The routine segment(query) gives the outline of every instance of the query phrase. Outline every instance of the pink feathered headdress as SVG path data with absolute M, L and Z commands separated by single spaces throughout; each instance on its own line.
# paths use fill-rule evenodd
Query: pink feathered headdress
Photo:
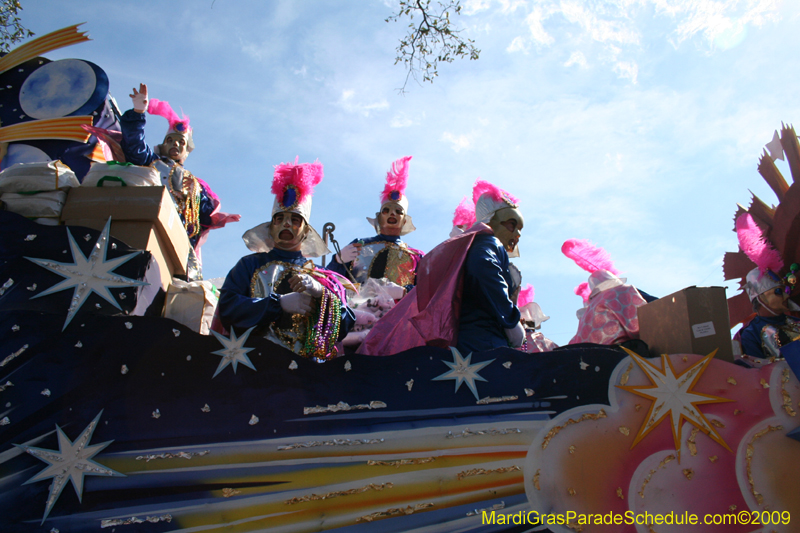
M 614 266 L 609 255 L 603 248 L 594 245 L 587 240 L 569 239 L 563 243 L 561 251 L 566 256 L 571 259 L 579 266 L 591 274 L 599 270 L 606 270 L 616 275 L 620 273 Z
M 464 197 L 461 202 L 457 207 L 454 213 L 453 224 L 455 226 L 463 226 L 470 229 L 476 222 L 475 207 L 474 203 L 470 201 L 467 197 Z
M 276 165 L 271 189 L 272 193 L 276 195 L 282 211 L 291 211 L 302 205 L 309 203 L 313 192 L 313 188 L 323 180 L 323 166 L 320 162 L 299 164 L 299 155 L 293 163 L 283 163 Z
M 167 134 L 174 133 L 179 133 L 187 137 L 187 148 L 190 153 L 194 148 L 192 137 L 192 130 L 189 117 L 185 115 L 179 117 L 171 107 L 169 103 L 165 101 L 161 101 L 155 98 L 151 98 L 147 109 L 150 114 L 161 116 L 168 120 L 169 126 Z
M 526 287 L 522 288 L 519 293 L 517 301 L 517 307 L 521 308 L 533 302 L 534 300 L 535 292 L 534 288 L 531 284 L 527 284 Z
M 761 230 L 749 213 L 744 213 L 737 218 L 736 223 L 736 228 L 739 244 L 742 250 L 758 267 L 760 275 L 764 275 L 767 271 L 771 271 L 776 274 L 783 268 L 784 264 L 780 254 L 766 241 Z
M 588 282 L 583 282 L 577 286 L 574 291 L 576 295 L 580 296 L 585 304 L 589 301 L 589 298 L 591 293 L 591 289 Z
M 386 183 L 385 187 L 380 197 L 382 205 L 388 202 L 397 202 L 402 204 L 402 201 L 405 197 L 405 190 L 407 185 L 409 165 L 412 156 L 405 156 L 393 162 L 391 170 L 387 172 Z M 403 207 L 407 210 L 407 204 Z
M 473 200 L 477 222 L 488 223 L 491 219 L 495 212 L 504 207 L 518 207 L 519 200 L 511 194 L 488 182 L 479 178 L 475 183 L 473 189 Z

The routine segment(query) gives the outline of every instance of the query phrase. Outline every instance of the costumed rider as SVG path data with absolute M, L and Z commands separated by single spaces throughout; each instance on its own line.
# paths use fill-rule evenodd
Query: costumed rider
M 345 335 L 354 322 L 352 311 L 347 307 L 342 279 L 337 274 L 316 267 L 310 259 L 330 252 L 317 232 L 309 223 L 313 188 L 323 179 L 323 167 L 319 162 L 298 164 L 296 159 L 294 164 L 286 163 L 276 166 L 271 190 L 276 196 L 272 210 L 272 220 L 247 231 L 243 238 L 248 247 L 256 253 L 243 257 L 229 273 L 222 288 L 218 306 L 219 316 L 223 327 L 241 329 L 256 327 L 256 332 L 301 356 L 324 362 L 338 356 L 336 342 Z
M 372 355 L 389 355 L 422 345 L 455 346 L 464 354 L 502 347 L 521 347 L 525 339 L 525 330 L 521 322 L 521 314 L 511 297 L 520 287 L 513 279 L 509 258 L 518 256 L 518 243 L 524 222 L 517 199 L 489 182 L 478 180 L 472 190 L 477 223 L 465 232 L 438 245 L 420 261 L 416 289 L 400 302 L 370 332 L 357 352 Z
M 526 331 L 526 342 L 522 345 L 522 350 L 528 353 L 535 353 L 548 352 L 558 348 L 557 344 L 543 335 L 540 331 L 542 323 L 551 317 L 544 314 L 538 303 L 534 302 L 535 291 L 533 285 L 529 284 L 526 287 L 520 290 L 517 302 L 518 307 L 521 313 L 521 318 Z
M 797 281 L 796 273 L 800 268 L 797 264 L 793 264 L 784 279 L 777 274 L 783 269 L 784 263 L 779 253 L 765 240 L 761 231 L 750 214 L 744 213 L 737 218 L 736 228 L 741 250 L 758 266 L 746 275 L 744 288 L 753 306 L 755 317 L 741 329 L 737 335 L 740 339 L 743 354 L 735 357 L 748 366 L 758 366 L 772 361 L 777 357 L 781 357 L 781 348 L 800 337 L 800 321 L 786 314 L 800 309 L 789 297 Z
M 209 231 L 239 220 L 241 216 L 221 212 L 219 199 L 207 184 L 183 168 L 186 159 L 194 147 L 192 129 L 186 116 L 179 118 L 167 102 L 148 98 L 147 86 L 141 83 L 139 90 L 134 89 L 130 96 L 133 102 L 133 108 L 125 112 L 120 119 L 122 138 L 120 146 L 127 162 L 142 166 L 153 166 L 160 172 L 162 183 L 170 191 L 191 245 L 187 269 L 189 281 L 202 279 L 202 267 L 200 248 L 207 238 Z M 145 141 L 146 112 L 167 118 L 170 126 L 162 143 L 151 149 Z
M 381 203 L 380 210 L 374 218 L 366 217 L 378 235 L 372 237 L 354 240 L 334 256 L 326 268 L 363 285 L 369 278 L 376 279 L 386 278 L 389 283 L 386 287 L 394 299 L 398 300 L 415 285 L 417 265 L 424 252 L 410 247 L 400 238 L 416 229 L 408 212 L 408 199 L 405 193 L 411 156 L 406 156 L 394 162 L 391 169 L 387 174 L 385 187 L 380 197 Z
M 639 338 L 639 326 L 637 314 L 637 308 L 648 303 L 636 288 L 625 283 L 627 279 L 618 277 L 619 272 L 615 269 L 607 251 L 584 240 L 569 239 L 562 246 L 562 252 L 590 274 L 588 281 L 583 283 L 576 288 L 575 293 L 583 297 L 584 307 L 578 311 L 579 324 L 576 334 L 568 344 L 589 343 L 611 345 L 620 344 Z

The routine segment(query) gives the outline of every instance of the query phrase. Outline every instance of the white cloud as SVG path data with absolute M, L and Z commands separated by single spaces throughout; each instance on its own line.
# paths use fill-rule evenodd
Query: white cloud
M 293 71 L 294 74 L 304 77 L 307 75 L 307 67 L 304 65 L 302 68 L 294 70 Z
M 410 117 L 405 113 L 399 113 L 392 117 L 390 123 L 390 127 L 395 128 L 400 128 L 409 127 L 417 123 Z
M 564 64 L 565 67 L 569 67 L 573 65 L 578 65 L 579 67 L 586 68 L 587 66 L 587 61 L 583 53 L 579 51 L 571 53 L 570 57 Z
M 512 41 L 506 49 L 506 51 L 510 53 L 519 52 L 526 54 L 528 53 L 528 47 L 524 38 L 520 36 L 516 36 Z
M 459 152 L 462 150 L 470 148 L 472 144 L 471 136 L 463 135 L 459 135 L 457 136 L 445 131 L 442 136 L 442 140 L 451 143 L 451 147 L 455 152 Z
M 543 26 L 543 21 L 546 17 L 543 16 L 542 11 L 538 6 L 526 17 L 525 21 L 530 31 L 532 39 L 539 44 L 544 45 L 549 45 L 553 43 L 554 39 L 551 35 L 547 33 Z
M 633 84 L 637 84 L 638 72 L 638 65 L 634 62 L 628 62 L 620 61 L 615 64 L 613 70 L 618 74 L 619 78 L 624 79 L 629 79 Z
M 581 3 L 577 2 L 565 2 L 561 3 L 561 11 L 566 19 L 581 26 L 585 33 L 589 35 L 593 40 L 600 42 L 614 42 L 624 44 L 639 44 L 639 34 L 635 29 L 626 27 L 625 20 L 606 20 L 598 18 L 597 14 L 593 13 Z
M 343 90 L 338 105 L 347 112 L 360 114 L 367 117 L 374 111 L 389 109 L 389 103 L 384 99 L 376 102 L 370 103 L 359 102 L 355 101 L 355 90 Z
M 467 15 L 472 15 L 489 9 L 491 5 L 491 0 L 466 0 L 463 5 L 463 13 Z

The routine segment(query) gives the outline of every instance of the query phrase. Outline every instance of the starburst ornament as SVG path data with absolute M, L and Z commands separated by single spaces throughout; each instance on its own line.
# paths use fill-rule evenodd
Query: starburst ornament
M 783 148 L 777 130 L 773 134 L 773 139 L 768 143 L 764 146 L 769 150 L 770 157 L 775 161 L 779 159 L 783 161 L 784 157 Z
M 713 403 L 730 402 L 734 400 L 697 392 L 693 389 L 715 355 L 716 350 L 679 374 L 676 374 L 668 355 L 661 355 L 661 369 L 655 367 L 633 352 L 625 349 L 649 379 L 652 385 L 636 386 L 616 386 L 652 401 L 649 411 L 631 447 L 633 447 L 664 420 L 670 420 L 675 448 L 679 453 L 683 421 L 688 421 L 705 433 L 715 441 L 730 451 L 729 447 L 701 411 L 699 405 Z
M 232 366 L 234 373 L 236 373 L 238 362 L 256 371 L 256 369 L 246 354 L 255 348 L 245 348 L 244 345 L 255 326 L 247 330 L 242 336 L 237 338 L 235 331 L 231 330 L 231 337 L 228 338 L 212 330 L 213 333 L 224 347 L 224 348 L 211 353 L 223 356 L 216 371 L 212 377 L 212 379 L 218 375 L 228 365 Z
M 83 484 L 85 475 L 110 476 L 125 476 L 96 462 L 92 458 L 114 441 L 113 440 L 89 446 L 89 442 L 102 414 L 102 410 L 73 443 L 57 424 L 59 451 L 14 444 L 19 448 L 50 465 L 23 484 L 28 484 L 47 479 L 52 478 L 42 523 L 44 522 L 61 494 L 68 481 L 71 481 L 79 501 L 82 501 Z
M 441 361 L 452 369 L 432 379 L 433 380 L 455 380 L 455 392 L 458 391 L 462 383 L 466 383 L 469 388 L 477 400 L 479 399 L 475 381 L 488 381 L 477 373 L 495 360 L 493 359 L 475 364 L 471 364 L 472 352 L 464 359 L 455 347 L 450 347 L 453 357 L 453 362 Z
M 62 262 L 46 259 L 25 257 L 29 260 L 65 278 L 55 285 L 31 298 L 36 298 L 64 290 L 74 289 L 73 295 L 62 331 L 64 330 L 83 305 L 91 293 L 97 294 L 121 311 L 121 307 L 108 289 L 113 288 L 124 288 L 148 285 L 148 283 L 128 278 L 112 272 L 112 271 L 140 253 L 136 252 L 108 260 L 107 257 L 111 217 L 106 224 L 88 257 L 83 254 L 69 228 L 67 229 L 73 260 L 72 262 Z

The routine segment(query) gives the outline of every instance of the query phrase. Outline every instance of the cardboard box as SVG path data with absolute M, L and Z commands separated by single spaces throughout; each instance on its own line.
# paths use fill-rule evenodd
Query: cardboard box
M 647 343 L 652 355 L 683 353 L 706 355 L 717 349 L 716 358 L 732 362 L 733 355 L 725 287 L 698 287 L 692 286 L 639 307 L 637 311 L 641 340 Z
M 146 250 L 152 253 L 160 267 L 163 289 L 167 289 L 173 275 L 185 275 L 187 266 L 190 243 L 171 196 L 166 187 L 77 187 L 70 190 L 60 218 L 65 224 L 84 226 L 102 230 L 109 216 L 113 219 L 110 230 L 112 236 L 135 248 Z

